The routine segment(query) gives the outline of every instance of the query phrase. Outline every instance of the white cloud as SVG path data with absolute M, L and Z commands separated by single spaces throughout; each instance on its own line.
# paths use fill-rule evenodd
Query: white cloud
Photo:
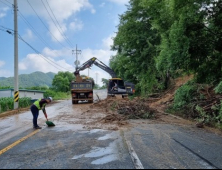
M 113 44 L 113 40 L 112 38 L 115 34 L 112 35 L 107 38 L 104 38 L 102 42 L 103 44 L 102 43 L 103 48 L 101 49 L 86 49 L 82 50 L 82 54 L 80 58 L 79 56 L 79 59 L 81 63 L 82 64 L 89 60 L 90 58 L 95 57 L 100 61 L 107 65 L 109 68 L 109 61 L 111 57 L 111 56 L 116 55 L 116 52 L 110 50 L 110 46 Z M 89 76 L 93 78 L 96 82 L 96 78 L 98 79 L 98 83 L 101 87 L 103 85 L 101 80 L 103 79 L 101 78 L 105 78 L 108 79 L 112 77 L 104 70 L 103 70 L 95 65 L 93 65 L 89 71 L 90 72 Z M 88 69 L 83 71 L 79 74 L 88 75 Z M 98 73 L 98 78 L 96 75 L 96 73 Z
M 69 57 L 70 57 L 70 51 L 66 50 L 67 49 L 57 50 L 52 50 L 46 47 L 43 51 L 44 56 L 47 56 L 47 59 L 52 60 L 47 62 L 44 58 L 39 55 L 35 54 L 30 54 L 19 63 L 19 69 L 22 70 L 27 70 L 30 72 L 39 71 L 47 73 L 48 72 L 52 72 L 57 73 L 57 72 L 62 70 L 65 71 L 70 70 L 70 72 L 74 72 L 75 68 L 74 64 L 70 65 L 67 60 L 64 60 Z M 102 42 L 102 48 L 100 49 L 83 49 L 81 54 L 78 58 L 80 62 L 80 66 L 87 61 L 93 57 L 95 57 L 100 61 L 101 61 L 108 66 L 109 64 L 110 57 L 116 54 L 116 52 L 112 51 L 110 51 L 110 47 L 113 43 L 112 37 L 115 35 L 112 35 L 107 38 L 104 38 Z M 93 78 L 96 82 L 96 78 L 99 78 L 98 79 L 98 83 L 101 87 L 103 85 L 101 81 L 102 77 L 103 78 L 109 79 L 111 76 L 105 71 L 95 65 L 93 65 L 89 71 L 89 76 Z M 88 75 L 88 69 L 85 70 L 80 72 L 81 75 Z M 54 60 L 58 57 L 62 57 L 64 59 L 60 60 Z M 73 61 L 72 63 L 76 60 L 73 57 Z M 96 77 L 96 73 L 98 73 L 98 77 L 97 77 Z M 58 70 L 58 68 L 61 69 L 61 70 Z M 52 66 L 55 65 L 56 67 Z
M 59 57 L 64 57 L 62 58 L 69 57 L 70 57 L 71 53 L 70 50 L 66 49 L 58 50 L 53 50 L 49 48 L 48 49 L 47 47 L 43 49 L 43 53 L 41 53 L 45 56 L 54 58 Z
M 80 21 L 76 19 L 75 18 L 75 22 L 71 22 L 69 26 L 70 29 L 74 31 L 77 31 L 82 30 L 83 26 L 83 25 L 82 21 Z
M 1 18 L 5 17 L 7 12 L 9 9 L 8 7 L 3 7 L 5 8 L 0 8 L 0 18 Z
M 2 18 L 6 16 L 6 14 L 4 13 L 0 13 L 0 18 Z
M 49 28 L 52 33 L 55 37 L 51 36 L 53 41 L 64 41 L 64 35 L 67 30 L 68 32 L 67 26 L 70 26 L 70 23 L 67 23 L 67 20 L 74 16 L 77 13 L 83 10 L 90 10 L 93 15 L 96 12 L 93 6 L 93 5 L 90 4 L 89 0 L 59 0 L 35 1 L 31 0 L 27 1 L 20 0 L 19 3 L 19 7 L 21 12 L 26 15 L 32 15 L 36 16 L 35 12 L 32 9 L 29 4 L 33 7 L 40 17 L 45 19 L 49 25 Z M 55 23 L 59 22 L 59 25 L 57 25 L 57 28 L 49 15 L 48 12 L 49 12 L 54 20 L 54 14 L 57 20 Z M 82 22 L 76 22 L 78 23 L 74 25 L 79 29 L 83 24 L 80 25 L 78 24 Z M 54 11 L 52 15 L 51 10 Z M 47 11 L 45 7 L 49 10 Z M 61 25 L 62 29 L 60 27 Z
M 103 39 L 103 45 L 105 48 L 106 49 L 110 50 L 112 45 L 113 45 L 114 41 L 113 43 L 113 37 L 117 36 L 115 35 L 117 34 L 114 34 L 112 35 L 107 38 Z
M 106 3 L 104 1 L 103 3 L 98 6 L 100 7 L 104 7 Z
M 19 70 L 27 70 L 31 72 L 38 71 L 45 72 L 43 73 L 52 72 L 57 73 L 60 71 L 68 71 L 68 70 L 72 71 L 74 70 L 73 66 L 65 62 L 67 61 L 63 60 L 65 59 L 56 61 L 55 60 L 49 57 L 44 58 L 39 55 L 35 54 L 29 54 L 27 57 L 22 60 L 19 64 Z
M 1 67 L 6 64 L 5 63 L 4 61 L 0 61 L 0 67 Z
M 34 37 L 33 32 L 29 29 L 27 29 L 25 34 L 21 37 L 24 37 L 22 38 L 26 40 L 30 40 L 34 39 Z
M 110 0 L 108 1 L 113 2 L 120 5 L 125 5 L 129 3 L 129 0 Z

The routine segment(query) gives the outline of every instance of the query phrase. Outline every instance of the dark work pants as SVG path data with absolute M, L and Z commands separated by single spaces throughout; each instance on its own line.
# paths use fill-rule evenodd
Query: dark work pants
M 33 115 L 33 125 L 34 127 L 38 127 L 37 120 L 39 115 L 39 111 L 37 107 L 34 105 L 32 105 L 31 108 L 30 108 Z

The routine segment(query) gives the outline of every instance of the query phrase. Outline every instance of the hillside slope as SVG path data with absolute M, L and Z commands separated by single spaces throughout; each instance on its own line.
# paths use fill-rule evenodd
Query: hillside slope
M 35 72 L 30 74 L 25 74 L 19 75 L 19 86 L 20 88 L 24 88 L 38 86 L 47 86 L 51 87 L 52 86 L 52 82 L 55 75 L 55 73 L 49 72 L 50 73 Z M 12 77 L 8 77 L 10 78 L 7 78 L 0 80 L 0 86 L 8 86 L 13 87 L 14 85 L 14 78 Z

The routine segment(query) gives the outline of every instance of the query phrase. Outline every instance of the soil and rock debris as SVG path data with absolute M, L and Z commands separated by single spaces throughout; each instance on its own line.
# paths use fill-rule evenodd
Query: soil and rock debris
M 113 97 L 108 98 L 104 100 L 99 100 L 95 103 L 86 107 L 84 111 L 82 112 L 81 116 L 88 120 L 87 122 L 82 122 L 85 127 L 83 128 L 91 129 L 96 128 L 108 130 L 118 130 L 122 128 L 127 128 L 133 126 L 132 124 L 136 120 L 140 121 L 136 123 L 153 124 L 169 124 L 183 126 L 190 126 L 195 128 L 199 127 L 198 126 L 197 122 L 179 117 L 174 115 L 168 114 L 165 111 L 168 107 L 172 103 L 177 89 L 187 82 L 193 78 L 192 76 L 187 76 L 174 80 L 170 88 L 165 92 L 160 94 L 156 94 L 151 96 L 147 99 L 137 97 L 131 100 L 129 98 Z M 214 130 L 216 129 L 206 127 L 206 129 L 219 133 L 222 132 L 219 130 Z M 209 109 L 207 104 L 205 109 Z M 208 99 L 210 100 L 215 101 L 214 99 Z

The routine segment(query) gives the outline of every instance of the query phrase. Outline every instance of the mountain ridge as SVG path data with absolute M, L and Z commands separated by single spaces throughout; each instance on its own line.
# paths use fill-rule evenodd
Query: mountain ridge
M 19 87 L 22 88 L 34 87 L 45 86 L 51 87 L 52 86 L 52 82 L 56 74 L 51 72 L 45 73 L 39 71 L 28 74 L 20 74 L 19 77 Z M 0 87 L 14 87 L 14 77 L 10 77 L 8 78 L 4 77 L 0 77 Z

